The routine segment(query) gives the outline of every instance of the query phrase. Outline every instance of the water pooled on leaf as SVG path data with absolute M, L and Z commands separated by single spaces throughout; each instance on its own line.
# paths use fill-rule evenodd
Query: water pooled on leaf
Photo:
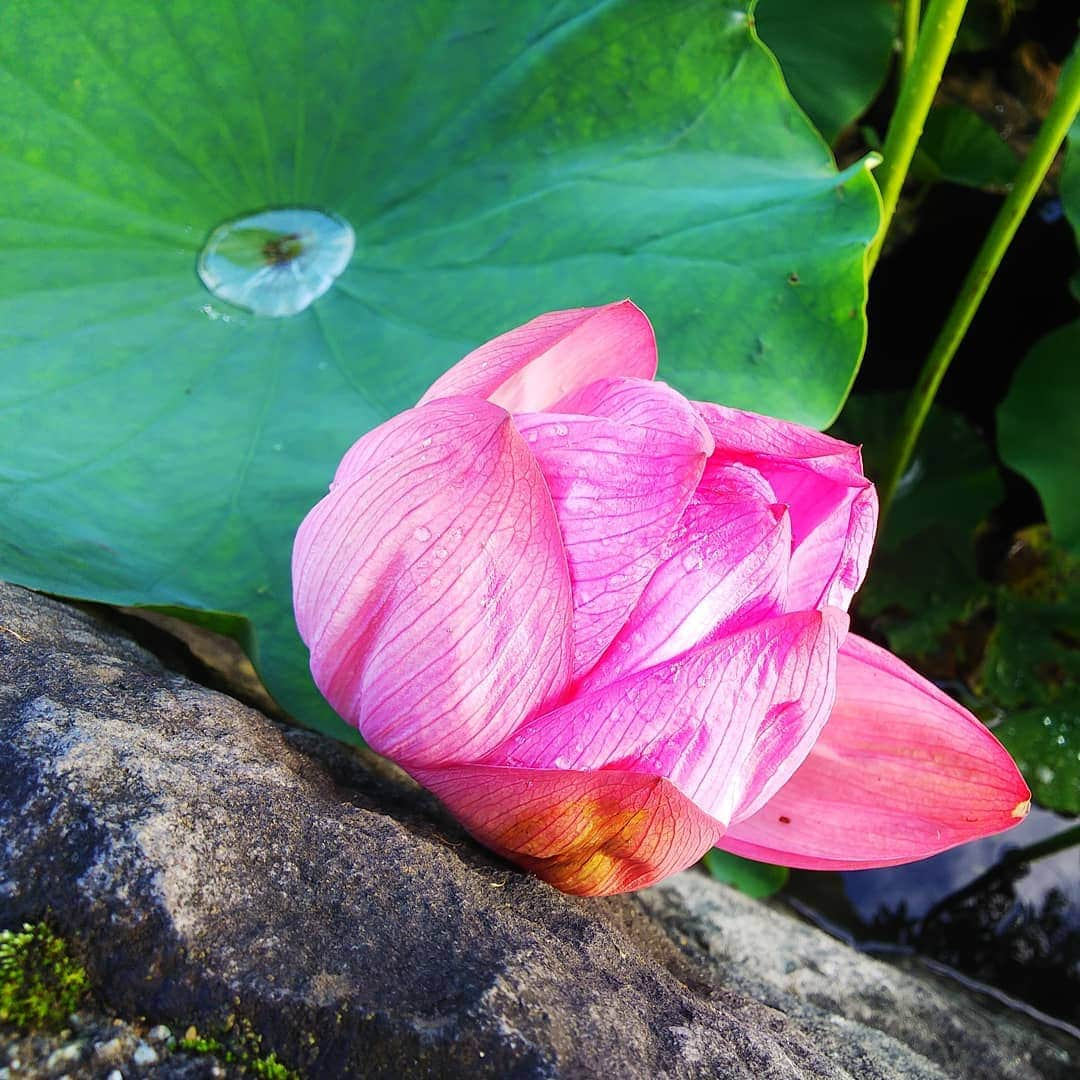
M 292 208 L 267 210 L 228 222 L 213 230 L 198 260 L 198 274 L 213 295 L 261 316 L 279 317 L 297 314 L 323 295 L 347 266 L 356 245 L 352 227 L 341 217 L 312 209 Z

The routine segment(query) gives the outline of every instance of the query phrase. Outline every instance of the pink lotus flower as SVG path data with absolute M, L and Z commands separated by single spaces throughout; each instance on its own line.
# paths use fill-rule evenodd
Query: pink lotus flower
M 479 841 L 567 892 L 600 895 L 642 887 L 693 863 L 713 845 L 754 858 L 808 868 L 856 868 L 904 863 L 1009 827 L 1026 814 L 1029 792 L 1007 753 L 975 718 L 888 652 L 848 633 L 847 607 L 864 574 L 876 525 L 876 497 L 856 448 L 804 427 L 716 405 L 690 402 L 654 377 L 656 345 L 646 316 L 629 302 L 544 315 L 474 351 L 439 379 L 416 406 L 362 437 L 344 456 L 328 494 L 301 524 L 293 558 L 295 609 L 317 684 L 340 715 L 441 799 Z

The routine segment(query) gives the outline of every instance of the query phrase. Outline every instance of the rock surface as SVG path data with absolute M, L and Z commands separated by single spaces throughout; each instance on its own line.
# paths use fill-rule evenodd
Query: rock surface
M 950 984 L 909 973 L 850 948 L 800 920 L 729 889 L 719 887 L 702 875 L 685 873 L 637 896 L 640 906 L 690 952 L 707 954 L 714 982 L 769 1005 L 797 1021 L 834 1060 L 841 1060 L 855 1076 L 1075 1076 L 1080 1047 L 1070 1040 L 1051 1046 L 1018 1014 L 1001 1009 L 991 1013 L 985 1004 Z
M 691 873 L 639 896 L 593 901 L 565 897 L 476 848 L 430 799 L 390 768 L 316 736 L 286 729 L 238 701 L 167 671 L 157 659 L 91 614 L 0 584 L 0 724 L 5 760 L 0 775 L 0 927 L 47 916 L 85 962 L 100 1007 L 120 1016 L 208 1032 L 239 1024 L 262 1036 L 262 1047 L 307 1076 L 685 1077 L 1019 1078 L 1069 1076 L 1068 1054 L 1016 1020 L 1006 1021 L 852 951 L 808 927 Z

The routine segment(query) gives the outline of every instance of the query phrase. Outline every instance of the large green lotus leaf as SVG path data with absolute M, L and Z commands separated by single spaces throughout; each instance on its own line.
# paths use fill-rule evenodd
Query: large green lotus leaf
M 999 448 L 1004 462 L 1031 481 L 1040 495 L 1056 542 L 1080 556 L 1080 498 L 1077 487 L 1080 467 L 1080 321 L 1075 321 L 1041 338 L 1026 356 L 1015 373 L 1006 398 L 998 408 Z
M 633 296 L 652 316 L 662 348 L 662 374 L 687 392 L 819 425 L 835 414 L 853 377 L 864 339 L 864 252 L 878 225 L 878 196 L 864 168 L 838 175 L 825 147 L 794 104 L 738 2 L 374 2 L 370 0 L 235 0 L 231 3 L 11 0 L 0 6 L 0 502 L 0 575 L 35 587 L 98 600 L 240 613 L 254 624 L 263 675 L 274 694 L 306 723 L 334 727 L 313 689 L 290 613 L 289 553 L 296 524 L 325 490 L 337 459 L 359 434 L 413 402 L 436 375 L 474 345 L 543 311 Z M 296 316 L 252 316 L 207 293 L 195 272 L 201 246 L 220 223 L 275 206 L 315 207 L 345 217 L 356 232 L 355 254 L 329 292 Z
M 898 28 L 899 4 L 894 0 L 818 0 L 813 4 L 802 0 L 759 0 L 755 14 L 758 33 L 777 57 L 794 96 L 827 139 L 831 142 L 843 128 L 854 121 L 867 109 L 882 88 L 890 66 Z

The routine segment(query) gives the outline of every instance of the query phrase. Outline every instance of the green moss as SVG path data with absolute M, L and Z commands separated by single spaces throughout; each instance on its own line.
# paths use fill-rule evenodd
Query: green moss
M 240 1073 L 253 1075 L 263 1080 L 300 1080 L 299 1074 L 282 1063 L 273 1052 L 261 1056 L 261 1038 L 245 1020 L 237 1024 L 230 1018 L 229 1024 L 219 1037 L 197 1035 L 193 1037 L 176 1040 L 172 1045 L 175 1050 L 184 1052 L 214 1054 L 227 1064 L 236 1066 Z
M 0 1021 L 24 1030 L 60 1028 L 77 1007 L 86 990 L 87 978 L 85 970 L 70 957 L 66 944 L 43 923 L 24 925 L 21 931 L 0 930 Z
M 297 1080 L 298 1074 L 279 1061 L 273 1052 L 263 1057 L 251 1058 L 245 1063 L 251 1072 L 264 1080 Z
M 219 1040 L 209 1037 L 196 1036 L 192 1038 L 182 1038 L 176 1042 L 176 1049 L 182 1051 L 201 1054 L 208 1053 L 216 1053 L 223 1049 L 223 1045 Z

